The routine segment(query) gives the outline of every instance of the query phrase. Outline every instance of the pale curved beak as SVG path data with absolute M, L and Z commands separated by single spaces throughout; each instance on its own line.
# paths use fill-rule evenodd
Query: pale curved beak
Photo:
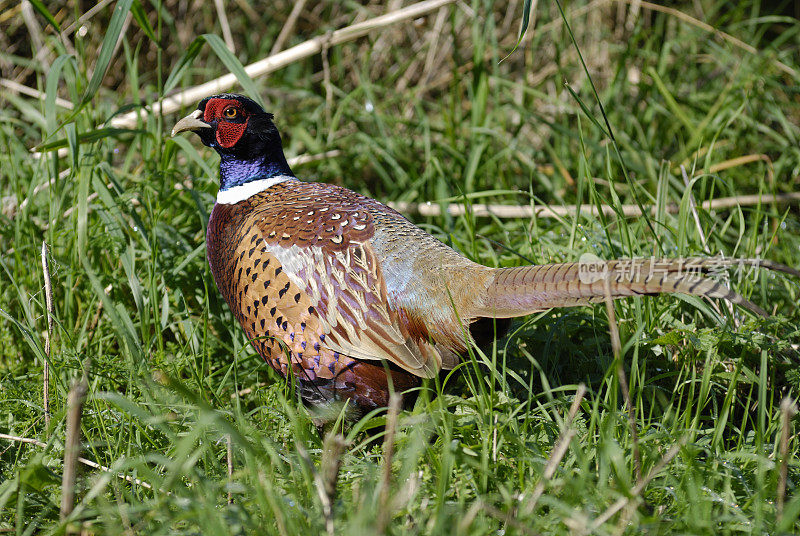
M 207 128 L 212 128 L 211 125 L 201 120 L 203 113 L 202 111 L 198 109 L 177 122 L 171 132 L 171 137 L 173 137 L 180 132 L 189 131 L 195 131 Z

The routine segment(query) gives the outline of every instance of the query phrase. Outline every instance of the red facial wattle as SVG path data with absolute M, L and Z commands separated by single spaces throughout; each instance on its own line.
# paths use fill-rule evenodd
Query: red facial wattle
M 224 148 L 230 148 L 237 144 L 247 128 L 248 119 L 243 107 L 239 101 L 234 99 L 213 99 L 207 102 L 204 112 L 204 120 L 207 122 L 217 121 L 216 135 L 216 139 L 219 145 Z M 236 122 L 230 121 L 225 117 L 224 112 L 232 107 L 235 107 L 241 122 Z
M 245 130 L 247 125 L 246 123 L 231 123 L 220 121 L 216 131 L 216 139 L 220 146 L 224 148 L 230 148 L 237 144 Z

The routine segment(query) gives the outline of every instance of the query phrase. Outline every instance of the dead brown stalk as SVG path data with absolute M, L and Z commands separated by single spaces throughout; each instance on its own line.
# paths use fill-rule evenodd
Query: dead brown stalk
M 601 213 L 607 216 L 612 216 L 619 213 L 624 217 L 635 217 L 643 215 L 638 205 L 623 205 L 616 207 L 609 205 L 598 206 L 591 204 L 556 206 L 534 205 L 472 204 L 468 206 L 461 203 L 452 203 L 444 206 L 446 211 L 450 216 L 459 216 L 469 213 L 477 217 L 491 216 L 498 218 L 531 218 L 535 216 L 541 218 L 559 218 L 575 215 L 579 213 L 594 217 Z M 711 199 L 698 204 L 705 210 L 724 210 L 739 207 L 777 203 L 784 204 L 800 202 L 800 191 L 780 194 L 768 195 L 757 194 Z M 438 216 L 442 214 L 441 205 L 434 203 L 388 202 L 389 206 L 400 212 L 415 213 L 425 216 Z M 676 204 L 668 204 L 665 211 L 670 214 L 677 214 L 681 208 Z M 657 207 L 646 207 L 647 213 L 654 214 Z
M 46 242 L 42 242 L 41 257 L 44 281 L 44 285 L 46 304 L 47 326 L 45 337 L 45 359 L 43 365 L 43 404 L 45 425 L 45 429 L 49 432 L 51 416 L 50 411 L 49 395 L 50 389 L 50 374 L 51 340 L 53 329 L 53 310 L 54 312 L 52 293 L 52 287 L 48 260 L 47 257 L 47 247 Z
M 41 448 L 47 448 L 48 444 L 32 438 L 23 437 L 0 433 L 0 439 L 26 444 L 31 444 Z M 105 472 L 112 473 L 112 469 L 108 467 L 83 457 L 78 457 L 77 462 L 89 467 Z M 120 473 L 114 473 L 117 477 L 133 484 L 135 484 L 147 489 L 153 489 L 151 485 L 148 483 L 133 477 Z
M 786 485 L 788 477 L 789 444 L 791 437 L 791 419 L 798 412 L 797 407 L 791 398 L 787 396 L 782 401 L 780 407 L 781 416 L 780 459 L 779 477 L 778 481 L 776 507 L 776 516 L 778 523 L 782 519 L 785 500 Z
M 75 488 L 77 477 L 77 465 L 81 447 L 81 422 L 83 405 L 88 389 L 88 380 L 85 371 L 81 378 L 73 383 L 68 395 L 67 406 L 67 419 L 62 484 L 62 492 L 60 514 L 62 522 L 66 520 L 73 511 L 75 502 Z M 68 528 L 67 533 L 71 533 Z
M 312 474 L 325 519 L 326 531 L 329 536 L 333 536 L 335 532 L 333 503 L 335 498 L 336 484 L 341 463 L 341 455 L 346 444 L 342 435 L 328 433 L 325 438 L 323 444 L 323 452 L 319 471 L 314 465 L 306 449 L 297 441 L 296 446 L 298 453 Z

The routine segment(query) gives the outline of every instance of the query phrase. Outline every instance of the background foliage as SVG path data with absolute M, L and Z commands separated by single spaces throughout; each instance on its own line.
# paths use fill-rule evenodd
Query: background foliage
M 314 473 L 323 455 L 322 440 L 290 386 L 256 358 L 217 292 L 204 259 L 204 228 L 216 191 L 216 156 L 189 138 L 166 138 L 177 117 L 146 113 L 133 129 L 110 128 L 112 118 L 313 37 L 402 7 L 409 2 L 302 2 L 283 36 L 294 2 L 123 1 L 112 2 L 1 2 L 0 229 L 0 432 L 14 438 L 0 440 L 0 530 L 17 534 L 60 533 L 78 526 L 90 534 L 324 533 L 327 529 Z M 343 185 L 382 200 L 449 203 L 656 205 L 648 217 L 594 216 L 586 211 L 557 219 L 409 215 L 416 223 L 476 261 L 492 266 L 577 260 L 586 251 L 603 257 L 665 255 L 759 256 L 800 267 L 800 213 L 795 206 L 770 202 L 692 214 L 690 200 L 799 191 L 800 182 L 800 26 L 793 2 L 675 2 L 665 7 L 637 1 L 579 1 L 558 3 L 475 0 L 455 3 L 296 62 L 251 83 L 275 117 L 289 156 L 336 153 L 296 167 L 299 177 Z M 333 511 L 334 531 L 341 534 L 636 533 L 788 533 L 800 530 L 796 420 L 783 422 L 778 404 L 800 387 L 799 283 L 779 275 L 739 271 L 732 275 L 733 286 L 774 314 L 763 320 L 722 304 L 681 297 L 624 300 L 615 305 L 638 437 L 635 442 L 615 369 L 604 307 L 558 310 L 515 321 L 510 334 L 484 355 L 475 351 L 445 384 L 431 383 L 413 409 L 399 416 L 394 454 L 387 458 L 379 431 L 386 412 L 378 412 L 343 430 L 347 438 Z M 85 369 L 90 383 L 81 425 L 85 457 L 112 469 L 82 468 L 76 508 L 67 521 L 59 521 L 67 391 Z M 50 358 L 43 351 L 47 323 L 40 255 L 43 240 L 47 244 L 54 294 L 54 333 Z M 44 360 L 50 363 L 52 423 L 46 428 L 41 395 Z M 533 7 L 524 38 L 515 50 L 526 6 Z M 781 455 L 781 430 L 789 430 L 788 454 Z M 638 477 L 634 453 L 638 444 L 645 482 Z M 232 446 L 233 474 L 227 475 L 227 441 Z

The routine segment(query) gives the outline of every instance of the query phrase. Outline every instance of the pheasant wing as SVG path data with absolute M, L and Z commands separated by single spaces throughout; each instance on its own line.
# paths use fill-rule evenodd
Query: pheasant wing
M 442 368 L 442 357 L 439 349 L 429 341 L 416 336 L 402 320 L 402 314 L 392 306 L 380 264 L 370 243 L 374 230 L 374 222 L 369 212 L 350 199 L 341 199 L 347 195 L 361 197 L 349 191 L 312 183 L 306 185 L 327 188 L 318 195 L 296 193 L 283 200 L 281 204 L 269 203 L 259 204 L 264 208 L 253 211 L 253 222 L 259 227 L 265 252 L 274 257 L 294 286 L 301 290 L 296 305 L 305 307 L 318 320 L 322 344 L 334 351 L 353 358 L 368 360 L 387 360 L 418 376 L 431 377 Z

